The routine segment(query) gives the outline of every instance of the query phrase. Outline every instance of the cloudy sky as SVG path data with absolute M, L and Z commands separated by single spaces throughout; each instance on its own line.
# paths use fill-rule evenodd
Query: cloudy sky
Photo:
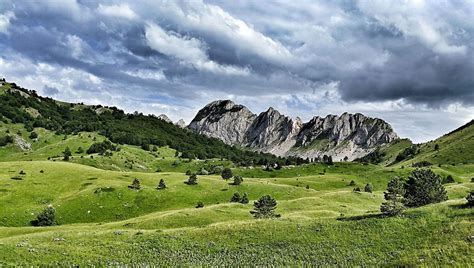
M 286 114 L 308 120 L 316 115 L 339 114 L 346 112 L 359 112 L 389 121 L 401 137 L 407 137 L 417 142 L 433 139 L 469 121 L 474 117 L 474 0 L 407 1 L 318 1 L 314 0 L 242 1 L 215 0 L 201 1 L 161 1 L 157 0 L 107 1 L 64 0 L 0 0 L 0 75 L 25 87 L 60 100 L 117 106 L 129 112 L 138 111 L 157 114 L 165 113 L 174 120 L 184 118 L 188 123 L 200 108 L 214 99 L 230 99 L 247 106 L 256 114 L 271 106 Z

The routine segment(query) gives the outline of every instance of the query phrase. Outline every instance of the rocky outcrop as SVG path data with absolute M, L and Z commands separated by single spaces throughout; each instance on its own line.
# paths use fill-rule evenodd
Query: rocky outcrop
M 175 124 L 177 126 L 181 128 L 185 128 L 186 126 L 186 124 L 184 120 L 182 119 L 178 120 Z
M 209 104 L 199 111 L 188 127 L 192 131 L 212 137 L 218 138 L 228 144 L 245 146 L 260 151 L 270 153 L 280 156 L 297 156 L 307 158 L 319 158 L 326 154 L 332 156 L 334 160 L 339 161 L 345 159 L 352 160 L 363 156 L 373 151 L 377 147 L 399 138 L 388 123 L 380 119 L 367 117 L 359 113 L 355 114 L 344 113 L 340 116 L 330 115 L 323 118 L 316 116 L 305 124 L 298 117 L 294 119 L 281 114 L 276 110 L 271 108 L 257 116 L 244 106 L 236 104 L 229 100 L 219 100 Z
M 173 123 L 173 122 L 168 116 L 164 114 L 160 114 L 158 117 L 158 119 L 160 119 L 168 123 Z

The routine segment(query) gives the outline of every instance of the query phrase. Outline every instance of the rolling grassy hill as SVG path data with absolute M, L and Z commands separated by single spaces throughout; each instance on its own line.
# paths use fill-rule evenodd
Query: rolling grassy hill
M 116 266 L 120 265 L 181 266 L 231 266 L 318 266 L 442 266 L 449 265 L 465 267 L 473 263 L 474 210 L 464 205 L 467 193 L 474 189 L 473 132 L 473 125 L 468 125 L 427 144 L 417 145 L 417 154 L 412 158 L 396 162 L 397 156 L 413 145 L 409 140 L 399 140 L 379 149 L 382 160 L 377 165 L 354 162 L 340 162 L 329 165 L 318 163 L 285 166 L 269 169 L 263 163 L 245 167 L 234 161 L 214 157 L 202 160 L 183 158 L 182 145 L 163 143 L 154 150 L 142 150 L 142 144 L 115 143 L 120 149 L 107 154 L 87 153 L 88 148 L 111 137 L 110 133 L 98 130 L 62 131 L 15 120 L 5 115 L 0 122 L 0 137 L 11 136 L 15 140 L 0 147 L 0 266 L 43 266 Z M 388 181 L 395 176 L 405 177 L 414 169 L 410 164 L 430 160 L 432 170 L 443 177 L 453 175 L 454 183 L 445 184 L 449 201 L 408 210 L 400 217 L 382 217 L 379 211 Z M 272 195 L 278 202 L 276 211 L 282 218 L 258 221 L 249 213 L 255 200 L 266 194 Z M 215 166 L 232 168 L 233 174 L 243 176 L 244 182 L 238 186 L 223 180 L 220 175 L 198 175 L 198 185 L 187 185 L 185 172 L 211 171 Z M 32 227 L 30 222 L 49 204 L 55 207 L 57 226 Z M 237 148 L 206 149 L 214 143 L 206 138 L 197 138 L 210 143 L 188 148 L 214 153 L 246 153 Z M 22 106 L 29 121 L 46 113 L 45 108 Z M 234 192 L 247 193 L 250 200 L 248 204 L 230 203 Z M 88 105 L 59 103 L 53 109 L 89 110 Z M 140 180 L 142 188 L 138 191 L 127 188 L 135 178 Z M 167 189 L 156 190 L 160 178 L 165 181 Z M 63 161 L 65 148 L 72 151 L 69 161 Z M 373 192 L 363 192 L 366 183 L 373 184 Z M 159 127 L 163 124 L 140 116 L 138 121 L 151 120 Z M 8 94 L 13 87 L 9 86 L 0 94 Z M 195 208 L 198 202 L 203 202 L 204 208 Z M 249 154 L 241 159 L 261 156 Z M 360 186 L 362 192 L 353 191 Z

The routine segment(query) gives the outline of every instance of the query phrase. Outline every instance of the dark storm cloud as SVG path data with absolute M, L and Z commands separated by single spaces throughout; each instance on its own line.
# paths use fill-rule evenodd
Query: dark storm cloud
M 438 109 L 459 103 L 470 109 L 474 103 L 474 22 L 474 5 L 472 1 L 300 1 L 225 1 L 221 0 L 197 1 L 112 1 L 46 0 L 42 1 L 2 1 L 0 8 L 0 74 L 22 80 L 26 84 L 36 86 L 46 94 L 70 98 L 87 96 L 96 101 L 108 101 L 134 108 L 134 103 L 153 104 L 163 110 L 171 105 L 182 106 L 177 112 L 179 116 L 187 117 L 206 102 L 214 98 L 240 96 L 247 100 L 280 97 L 290 113 L 300 107 L 329 106 L 337 100 L 349 103 L 373 103 L 391 101 Z

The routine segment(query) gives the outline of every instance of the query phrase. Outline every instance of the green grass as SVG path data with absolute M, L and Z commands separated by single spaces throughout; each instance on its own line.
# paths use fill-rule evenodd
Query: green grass
M 34 129 L 39 135 L 38 140 L 31 140 L 23 125 L 0 123 L 0 135 L 20 132 L 23 139 L 32 144 L 32 150 L 24 151 L 14 144 L 0 147 L 0 265 L 104 266 L 108 265 L 203 266 L 231 265 L 252 266 L 258 265 L 289 266 L 442 266 L 449 265 L 465 267 L 473 264 L 473 209 L 463 206 L 466 194 L 474 188 L 474 164 L 436 165 L 431 168 L 442 176 L 452 175 L 456 182 L 446 185 L 449 201 L 409 210 L 401 217 L 385 218 L 380 216 L 379 209 L 387 183 L 394 176 L 406 177 L 413 169 L 407 162 L 385 167 L 392 159 L 388 157 L 382 165 L 340 162 L 330 166 L 319 163 L 285 167 L 279 170 L 267 171 L 262 167 L 232 169 L 234 174 L 243 175 L 243 185 L 234 186 L 217 175 L 199 176 L 197 185 L 191 186 L 184 183 L 188 177 L 183 173 L 187 170 L 197 171 L 208 165 L 233 166 L 229 161 L 215 159 L 184 161 L 176 157 L 176 150 L 161 146 L 156 152 L 145 151 L 136 146 L 120 145 L 121 150 L 108 157 L 75 153 L 79 146 L 86 150 L 91 144 L 106 139 L 97 133 L 83 132 L 65 137 L 41 128 Z M 255 220 L 249 212 L 255 199 L 270 193 L 278 202 L 277 211 L 282 217 L 274 220 Z M 58 227 L 30 227 L 30 221 L 50 203 L 56 208 Z M 410 144 L 406 141 L 400 141 L 382 149 L 391 157 Z M 236 191 L 249 194 L 250 204 L 229 203 L 231 196 Z M 353 192 L 352 179 L 361 190 L 368 182 L 374 186 L 373 193 Z M 139 192 L 128 188 L 134 178 L 138 178 L 143 186 Z M 74 153 L 69 162 L 62 161 L 62 153 L 67 146 Z M 167 185 L 165 190 L 155 189 L 160 179 L 164 179 Z M 204 202 L 204 208 L 195 208 L 197 201 Z M 423 149 L 419 156 L 430 155 Z

